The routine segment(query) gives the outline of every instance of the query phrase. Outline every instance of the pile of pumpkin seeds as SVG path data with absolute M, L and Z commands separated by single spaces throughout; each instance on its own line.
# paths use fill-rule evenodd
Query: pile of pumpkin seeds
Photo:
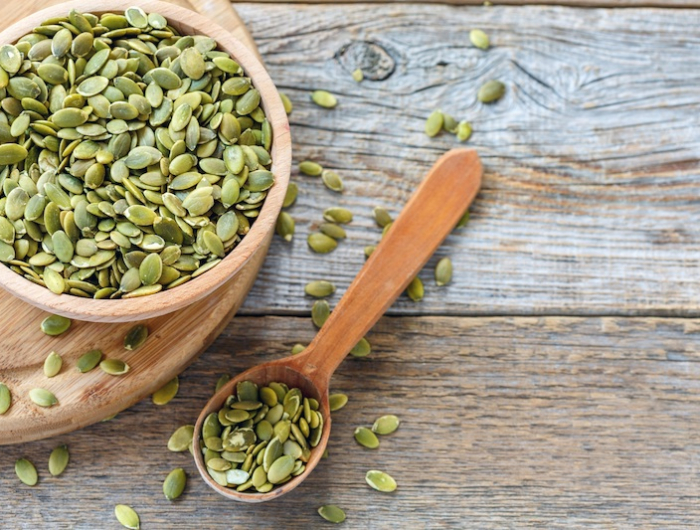
M 123 13 L 89 14 L 72 11 L 66 16 L 47 20 L 17 42 L 0 47 L 0 260 L 20 275 L 55 292 L 102 299 L 136 297 L 175 287 L 215 267 L 249 230 L 275 180 L 270 170 L 271 127 L 260 104 L 260 94 L 240 66 L 209 37 L 182 35 L 161 16 L 132 6 Z
M 252 490 L 261 493 L 269 492 L 276 486 L 282 484 L 303 473 L 313 448 L 320 442 L 323 429 L 323 417 L 319 410 L 319 403 L 313 398 L 304 397 L 299 388 L 288 388 L 286 384 L 273 382 L 261 388 L 251 381 L 242 381 L 237 384 L 235 393 L 227 398 L 224 406 L 216 413 L 211 413 L 204 421 L 201 436 L 201 447 L 208 472 L 214 481 L 222 486 L 234 488 L 240 492 Z

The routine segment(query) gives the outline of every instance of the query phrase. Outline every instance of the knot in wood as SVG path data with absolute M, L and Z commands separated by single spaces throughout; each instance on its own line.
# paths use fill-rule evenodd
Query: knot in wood
M 338 60 L 345 70 L 352 72 L 359 68 L 363 73 L 365 79 L 376 80 L 385 80 L 393 74 L 396 65 L 395 61 L 386 48 L 374 42 L 366 41 L 353 41 L 340 49 L 336 56 Z

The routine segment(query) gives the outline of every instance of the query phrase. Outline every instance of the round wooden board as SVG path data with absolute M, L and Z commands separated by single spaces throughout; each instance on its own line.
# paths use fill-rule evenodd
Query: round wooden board
M 127 351 L 123 346 L 123 338 L 134 323 L 110 324 L 74 321 L 69 331 L 58 337 L 45 336 L 40 330 L 41 321 L 48 315 L 0 289 L 0 328 L 2 332 L 2 344 L 0 348 L 0 382 L 6 383 L 12 392 L 13 404 L 9 411 L 0 417 L 0 445 L 24 442 L 48 437 L 77 429 L 111 416 L 149 395 L 187 367 L 219 334 L 240 306 L 251 287 L 267 252 L 272 236 L 271 231 L 260 249 L 237 275 L 207 298 L 183 310 L 146 321 L 150 334 L 146 344 L 135 351 Z M 257 53 L 257 49 L 245 26 L 227 0 L 169 0 L 175 4 L 192 9 L 214 20 Z M 76 368 L 76 360 L 89 349 L 101 349 L 107 358 L 120 358 L 132 367 L 128 375 L 119 377 L 108 376 L 98 368 L 86 374 L 79 373 Z M 0 26 L 4 27 L 27 15 L 60 2 L 52 0 L 26 0 L 0 3 Z M 60 405 L 47 409 L 38 408 L 28 399 L 28 391 L 38 387 L 48 389 L 57 396 Z M 49 379 L 43 375 L 43 362 L 51 350 L 63 356 L 63 368 L 56 377 Z

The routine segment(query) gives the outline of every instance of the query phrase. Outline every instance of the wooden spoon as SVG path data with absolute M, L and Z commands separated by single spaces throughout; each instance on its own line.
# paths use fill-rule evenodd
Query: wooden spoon
M 281 496 L 297 487 L 317 465 L 327 445 L 331 424 L 328 395 L 331 376 L 348 353 L 378 320 L 418 273 L 451 231 L 475 197 L 480 187 L 482 172 L 481 162 L 475 151 L 464 149 L 454 149 L 445 154 L 437 161 L 404 208 L 386 235 L 361 270 L 313 341 L 301 354 L 262 364 L 244 372 L 224 385 L 210 400 L 199 416 L 194 432 L 194 439 L 199 440 L 204 419 L 212 412 L 218 412 L 239 381 L 250 380 L 262 387 L 273 381 L 286 383 L 290 388 L 299 387 L 305 397 L 312 397 L 318 400 L 324 423 L 320 443 L 314 448 L 302 474 L 266 493 L 240 492 L 217 484 L 208 474 L 201 450 L 194 450 L 195 461 L 201 475 L 210 486 L 225 497 L 250 503 L 267 501 Z

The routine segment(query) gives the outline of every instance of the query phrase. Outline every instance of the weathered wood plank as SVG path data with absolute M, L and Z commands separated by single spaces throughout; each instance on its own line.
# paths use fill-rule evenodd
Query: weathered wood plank
M 700 56 L 699 11 L 649 9 L 607 10 L 540 7 L 454 7 L 438 5 L 235 5 L 251 29 L 274 79 L 296 104 L 291 118 L 296 162 L 311 157 L 345 175 L 346 192 L 341 196 L 324 189 L 318 178 L 296 176 L 303 192 L 291 213 L 297 218 L 297 234 L 292 246 L 276 241 L 258 282 L 244 309 L 250 314 L 307 312 L 312 303 L 301 296 L 304 283 L 321 276 L 338 282 L 340 296 L 363 263 L 362 246 L 377 242 L 380 234 L 370 217 L 372 206 L 383 205 L 396 213 L 434 160 L 457 142 L 449 134 L 431 140 L 423 134 L 424 119 L 436 106 L 475 124 L 470 145 L 478 149 L 486 165 L 484 187 L 473 208 L 473 222 L 462 233 L 452 236 L 439 254 L 453 256 L 456 281 L 445 289 L 428 288 L 425 301 L 416 305 L 404 299 L 395 305 L 392 314 L 516 314 L 539 313 L 614 314 L 700 314 L 697 298 L 700 228 L 694 221 L 698 207 L 700 135 L 696 117 L 700 104 L 694 70 Z M 315 256 L 306 248 L 305 236 L 320 223 L 323 206 L 345 204 L 357 214 L 346 241 L 331 255 Z M 388 77 L 356 84 L 349 75 L 368 41 L 388 52 L 389 62 L 380 67 L 365 56 L 366 77 Z M 491 107 L 477 103 L 474 96 L 482 81 L 496 77 L 508 83 L 506 98 Z M 327 88 L 338 94 L 340 105 L 332 111 L 317 108 L 307 100 L 310 89 Z M 467 31 L 478 26 L 490 33 L 494 46 L 488 53 L 469 46 Z
M 457 5 L 480 6 L 487 8 L 498 6 L 516 6 L 547 5 L 581 7 L 626 8 L 632 7 L 637 8 L 653 7 L 666 8 L 695 8 L 700 7 L 700 2 L 696 0 L 499 0 L 491 1 L 491 5 L 484 5 L 484 0 L 430 0 L 423 2 L 416 0 L 405 1 L 401 0 L 353 0 L 349 2 L 345 0 L 291 0 L 286 3 L 311 4 L 356 3 L 383 3 L 420 4 L 427 3 Z M 258 3 L 278 3 L 278 0 L 257 0 Z
M 205 355 L 182 375 L 180 395 L 163 409 L 146 400 L 108 422 L 50 440 L 6 447 L 0 454 L 0 484 L 3 528 L 118 528 L 111 512 L 115 503 L 131 503 L 141 514 L 143 528 L 318 528 L 322 523 L 315 511 L 323 503 L 336 503 L 348 510 L 347 528 L 569 528 L 573 526 L 693 528 L 700 524 L 697 487 L 699 359 L 699 320 L 668 318 L 496 318 L 412 317 L 383 319 L 370 336 L 374 349 L 372 357 L 346 360 L 334 380 L 333 389 L 350 394 L 349 406 L 335 414 L 329 456 L 302 486 L 281 500 L 261 506 L 231 504 L 209 491 L 197 477 L 189 454 L 170 454 L 165 447 L 169 435 L 177 426 L 194 420 L 221 371 L 236 372 L 287 352 L 293 343 L 310 341 L 314 330 L 306 319 L 288 317 L 236 318 Z M 352 439 L 353 428 L 389 411 L 398 413 L 403 421 L 398 433 L 383 439 L 377 452 L 362 450 Z M 172 505 L 163 498 L 160 483 L 171 468 L 183 466 L 191 479 L 184 496 Z M 368 467 L 389 470 L 400 483 L 395 495 L 382 495 L 369 489 L 362 479 Z M 40 484 L 32 489 L 17 483 L 12 464 L 20 456 L 28 456 L 40 467 Z M 45 464 L 52 447 L 67 442 L 73 455 L 65 475 L 49 478 Z

